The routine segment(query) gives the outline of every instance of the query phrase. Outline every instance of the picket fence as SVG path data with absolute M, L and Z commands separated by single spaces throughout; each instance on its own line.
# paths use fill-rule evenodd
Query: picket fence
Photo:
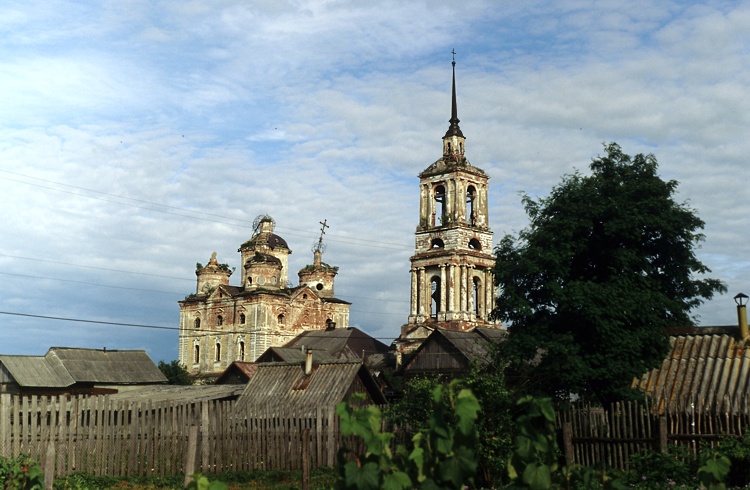
M 39 461 L 46 475 L 62 476 L 77 472 L 101 476 L 167 475 L 184 474 L 193 470 L 207 473 L 264 469 L 298 470 L 307 467 L 333 466 L 338 449 L 342 443 L 338 421 L 332 408 L 318 407 L 304 413 L 280 415 L 270 407 L 263 413 L 236 413 L 236 400 L 214 400 L 190 402 L 113 400 L 108 396 L 14 396 L 3 394 L 0 398 L 0 456 L 28 455 Z
M 738 438 L 743 436 L 750 426 L 750 403 L 734 401 L 704 412 L 691 406 L 681 407 L 672 407 L 668 410 L 656 408 L 647 402 L 622 402 L 614 404 L 609 410 L 584 404 L 573 405 L 572 409 L 557 413 L 558 427 L 561 433 L 562 446 L 567 463 L 604 468 L 626 469 L 631 455 L 648 450 L 667 451 L 669 446 L 681 445 L 696 455 L 704 448 L 717 446 L 724 437 Z

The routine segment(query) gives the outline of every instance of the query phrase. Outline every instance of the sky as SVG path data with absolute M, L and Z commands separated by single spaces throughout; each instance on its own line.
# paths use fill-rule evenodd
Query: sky
M 312 261 L 312 248 L 326 219 L 324 262 L 340 267 L 335 286 L 336 297 L 352 302 L 350 323 L 389 344 L 407 320 L 409 310 L 410 264 L 418 218 L 419 173 L 440 157 L 450 115 L 451 53 L 455 49 L 458 110 L 469 162 L 490 174 L 490 223 L 496 245 L 505 234 L 515 234 L 529 225 L 520 196 L 543 197 L 568 173 L 587 172 L 590 161 L 603 153 L 603 144 L 616 141 L 626 154 L 654 153 L 662 179 L 679 181 L 675 200 L 691 207 L 705 222 L 705 238 L 696 254 L 729 289 L 695 310 L 697 325 L 731 325 L 737 322 L 734 294 L 750 291 L 750 252 L 746 240 L 750 171 L 750 2 L 727 1 L 622 2 L 618 0 L 514 1 L 271 1 L 211 0 L 73 2 L 23 0 L 0 3 L 0 329 L 0 354 L 42 355 L 52 346 L 146 350 L 154 361 L 177 359 L 179 301 L 196 290 L 195 266 L 217 252 L 219 261 L 240 268 L 238 247 L 251 237 L 254 218 L 267 213 L 292 250 L 289 280 L 297 285 L 297 271 Z M 229 282 L 238 286 L 239 268 Z

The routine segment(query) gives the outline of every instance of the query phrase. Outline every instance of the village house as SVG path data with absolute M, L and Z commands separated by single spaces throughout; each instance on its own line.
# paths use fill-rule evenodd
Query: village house
M 0 393 L 7 393 L 28 395 L 91 394 L 109 394 L 132 390 L 138 387 L 166 383 L 167 379 L 159 369 L 143 350 L 115 350 L 53 347 L 43 356 L 0 355 Z
M 323 330 L 334 326 L 344 328 L 348 327 L 350 303 L 334 297 L 334 281 L 338 268 L 322 262 L 322 235 L 313 251 L 313 263 L 298 271 L 299 286 L 290 287 L 288 283 L 288 255 L 292 253 L 286 241 L 274 233 L 275 222 L 268 215 L 257 218 L 254 235 L 238 249 L 241 255 L 241 277 L 239 286 L 229 285 L 229 279 L 233 272 L 227 264 L 218 263 L 215 252 L 205 267 L 198 263 L 196 292 L 180 302 L 180 327 L 178 353 L 179 360 L 192 375 L 215 376 L 221 373 L 234 361 L 253 361 L 269 347 L 283 345 L 304 330 Z

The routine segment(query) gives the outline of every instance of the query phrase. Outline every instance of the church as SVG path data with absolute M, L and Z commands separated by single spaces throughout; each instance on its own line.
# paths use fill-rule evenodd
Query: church
M 225 264 L 219 264 L 215 253 L 205 267 L 198 263 L 196 292 L 180 302 L 179 361 L 194 375 L 217 375 L 234 361 L 254 361 L 269 347 L 283 345 L 303 331 L 349 327 L 349 303 L 334 297 L 334 278 L 339 268 L 322 263 L 324 221 L 320 239 L 313 249 L 313 263 L 299 271 L 299 286 L 291 288 L 287 284 L 288 256 L 291 252 L 285 240 L 274 233 L 275 222 L 268 215 L 257 218 L 253 237 L 238 248 L 241 255 L 241 286 L 229 286 L 229 279 L 233 271 Z M 407 323 L 402 326 L 399 338 L 394 341 L 398 357 L 413 351 L 436 329 L 466 332 L 476 327 L 503 328 L 489 317 L 496 299 L 493 272 L 495 260 L 488 214 L 488 175 L 481 169 L 472 165 L 465 156 L 465 138 L 459 125 L 456 96 L 455 64 L 453 60 L 451 124 L 442 139 L 442 156 L 419 174 L 419 216 L 415 234 L 415 251 L 411 259 L 411 283 L 410 310 Z
M 283 345 L 304 331 L 348 327 L 350 303 L 336 298 L 334 294 L 334 279 L 339 269 L 322 262 L 323 248 L 322 238 L 326 224 L 322 223 L 321 237 L 313 249 L 313 263 L 306 266 L 298 272 L 299 286 L 288 287 L 288 255 L 293 253 L 285 240 L 274 233 L 275 221 L 266 214 L 256 219 L 253 236 L 239 247 L 242 263 L 240 286 L 229 286 L 229 279 L 233 272 L 227 264 L 219 263 L 215 252 L 206 265 L 197 264 L 196 273 L 197 279 L 196 292 L 180 302 L 179 361 L 192 375 L 213 376 L 222 372 L 234 361 L 255 361 L 268 347 Z

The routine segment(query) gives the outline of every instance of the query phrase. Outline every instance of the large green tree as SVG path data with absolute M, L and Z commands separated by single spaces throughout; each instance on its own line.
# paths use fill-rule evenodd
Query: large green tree
M 633 378 L 658 365 L 669 349 L 664 327 L 689 325 L 693 319 L 689 311 L 716 293 L 727 291 L 722 281 L 704 277 L 710 270 L 695 256 L 695 248 L 702 239 L 703 222 L 690 206 L 674 201 L 677 181 L 664 181 L 657 174 L 657 162 L 654 156 L 639 154 L 632 158 L 622 152 L 616 143 L 605 145 L 606 155 L 593 160 L 590 175 L 573 174 L 565 176 L 548 197 L 535 200 L 526 195 L 522 199 L 531 224 L 516 237 L 505 236 L 496 249 L 497 261 L 495 272 L 500 294 L 493 315 L 511 327 L 506 354 L 511 357 L 510 380 L 527 383 L 522 389 L 564 399 L 573 394 L 607 403 L 636 396 L 629 386 Z

